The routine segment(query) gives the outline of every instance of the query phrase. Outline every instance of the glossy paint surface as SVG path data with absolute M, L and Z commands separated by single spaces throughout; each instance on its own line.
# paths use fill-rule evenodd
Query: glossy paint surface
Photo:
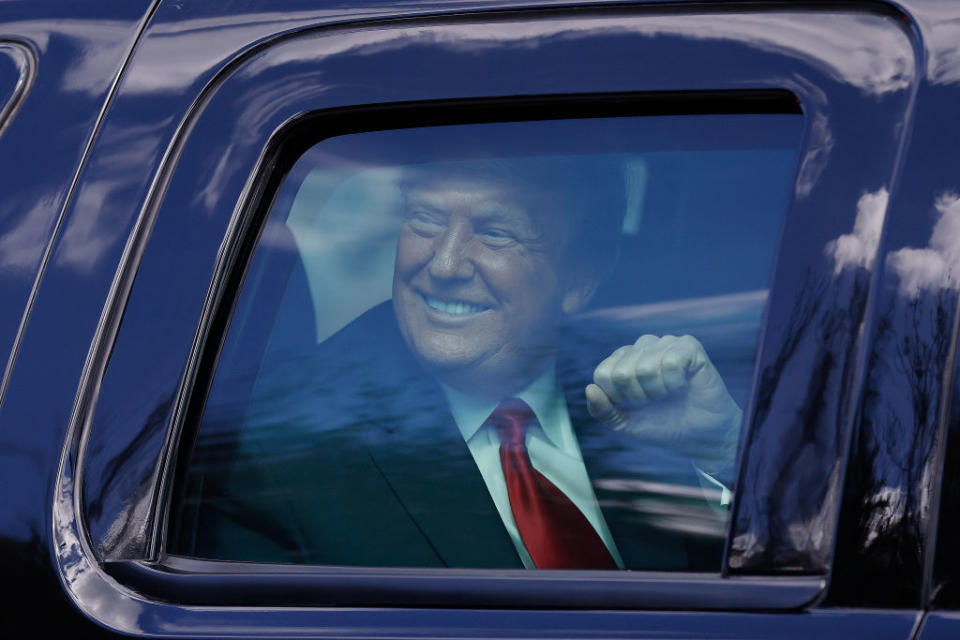
M 0 336 L 0 354 L 7 374 L 8 358 L 43 256 L 75 175 L 110 88 L 133 44 L 139 22 L 150 3 L 146 0 L 131 3 L 115 2 L 93 7 L 74 7 L 48 3 L 39 7 L 29 2 L 9 2 L 0 7 L 0 167 L 4 196 L 0 205 Z
M 793 90 L 807 109 L 811 137 L 802 164 L 774 284 L 770 319 L 761 356 L 762 381 L 746 456 L 748 473 L 736 512 L 731 568 L 742 571 L 824 571 L 829 554 L 838 496 L 839 464 L 850 420 L 840 392 L 853 381 L 872 262 L 840 270 L 823 252 L 854 228 L 858 201 L 864 192 L 886 188 L 900 140 L 895 125 L 904 117 L 913 69 L 911 42 L 896 22 L 882 15 L 830 13 L 830 23 L 862 34 L 865 48 L 890 59 L 879 70 L 848 65 L 844 51 L 810 64 L 798 54 L 815 55 L 803 41 L 771 54 L 742 32 L 750 23 L 738 14 L 642 14 L 570 18 L 561 13 L 536 23 L 506 16 L 481 21 L 426 22 L 411 29 L 380 25 L 364 29 L 318 31 L 282 41 L 240 62 L 194 116 L 163 202 L 147 205 L 141 228 L 154 224 L 102 385 L 85 456 L 84 493 L 94 544 L 109 558 L 134 558 L 146 553 L 155 480 L 162 469 L 164 439 L 177 402 L 180 373 L 186 365 L 221 241 L 270 135 L 295 115 L 313 110 L 389 101 L 539 93 L 577 93 L 755 86 Z M 770 13 L 755 17 L 769 34 L 805 23 L 813 30 L 825 21 L 812 13 Z M 651 55 L 675 61 L 669 69 L 621 67 L 618 61 Z M 494 32 L 507 43 L 529 42 L 524 66 L 509 63 L 516 49 L 487 43 Z M 722 35 L 701 40 L 687 37 L 709 27 Z M 126 91 L 122 91 L 113 122 L 122 122 Z M 763 469 L 773 463 L 785 473 L 773 477 Z M 814 416 L 820 423 L 810 423 L 810 407 L 827 407 Z M 96 183 L 97 155 L 91 162 L 91 185 Z M 821 381 L 811 387 L 796 385 L 797 380 Z M 796 264 L 813 265 L 800 274 L 791 266 Z M 136 63 L 125 83 L 136 81 Z M 804 430 L 818 434 L 811 443 Z M 443 44 L 455 37 L 455 49 Z M 170 272 L 173 259 L 182 267 Z
M 941 612 L 936 612 L 927 615 L 917 636 L 918 640 L 946 640 L 957 637 L 957 633 L 960 628 L 960 617 L 957 613 Z
M 572 636 L 693 637 L 807 637 L 813 635 L 908 637 L 916 616 L 908 611 L 817 610 L 805 615 L 631 613 L 429 610 L 249 610 L 176 606 L 133 594 L 97 566 L 97 554 L 135 558 L 147 552 L 167 430 L 224 231 L 268 136 L 292 115 L 323 106 L 520 93 L 634 90 L 708 88 L 785 87 L 800 96 L 810 124 L 805 163 L 798 178 L 795 209 L 777 271 L 754 406 L 729 561 L 731 570 L 757 572 L 784 569 L 821 572 L 829 568 L 844 474 L 842 464 L 857 410 L 862 413 L 846 487 L 853 510 L 840 518 L 840 531 L 877 530 L 838 539 L 836 603 L 917 607 L 930 557 L 928 526 L 935 518 L 945 401 L 937 383 L 953 367 L 939 328 L 954 326 L 956 290 L 908 270 L 910 255 L 952 264 L 951 244 L 933 240 L 937 223 L 953 211 L 949 194 L 960 192 L 956 177 L 958 64 L 955 43 L 960 11 L 953 0 L 904 2 L 908 20 L 868 12 L 820 20 L 801 13 L 779 32 L 775 12 L 704 17 L 655 11 L 644 20 L 616 12 L 592 32 L 578 13 L 532 29 L 473 31 L 462 19 L 453 28 L 469 47 L 387 24 L 310 35 L 313 62 L 298 65 L 297 39 L 238 58 L 272 37 L 349 19 L 466 11 L 478 3 L 366 3 L 359 9 L 342 4 L 249 1 L 221 9 L 213 3 L 163 2 L 128 69 L 57 239 L 0 406 L 0 480 L 6 505 L 0 514 L 4 566 L 21 580 L 24 601 L 61 598 L 48 558 L 52 554 L 72 600 L 89 616 L 128 634 L 300 636 L 308 626 L 324 636 Z M 0 141 L 0 173 L 5 187 L 0 216 L 0 354 L 9 352 L 48 242 L 104 100 L 147 7 L 145 2 L 82 8 L 11 1 L 0 6 L 0 40 L 21 39 L 37 54 L 39 78 Z M 108 293 L 123 263 L 101 342 L 94 344 L 85 394 L 73 403 Z M 655 65 L 639 65 L 631 43 L 648 40 L 664 48 Z M 140 268 L 110 363 L 107 358 L 136 268 Z M 61 448 L 73 424 L 58 486 L 56 512 L 50 509 Z M 950 616 L 937 616 L 923 631 L 950 637 Z M 202 92 L 231 60 L 239 60 L 216 91 Z M 542 61 L 508 64 L 520 50 Z M 78 462 L 83 462 L 83 500 L 75 485 Z M 866 591 L 857 566 L 871 571 Z M 316 74 L 316 60 L 337 62 Z M 91 547 L 81 511 L 95 533 Z M 569 32 L 578 46 L 562 47 Z M 286 69 L 276 83 L 268 71 Z
M 940 468 L 956 469 L 955 454 L 944 456 L 946 429 L 957 430 L 955 392 L 951 392 L 957 336 L 957 270 L 960 179 L 957 174 L 960 128 L 950 105 L 960 99 L 960 68 L 956 61 L 955 41 L 948 34 L 957 33 L 960 7 L 950 2 L 917 3 L 916 25 L 928 55 L 910 117 L 908 146 L 904 149 L 889 201 L 883 247 L 877 259 L 880 269 L 873 306 L 872 340 L 845 490 L 845 507 L 838 532 L 838 546 L 829 602 L 839 605 L 913 607 L 922 605 L 956 575 L 956 562 L 938 561 L 940 581 L 933 580 L 934 536 L 940 499 Z M 955 558 L 956 523 L 957 499 L 955 475 L 947 473 L 947 482 L 954 482 L 939 509 L 943 558 Z
M 945 439 L 943 473 L 941 484 L 940 502 L 937 521 L 936 544 L 933 570 L 928 576 L 930 589 L 929 596 L 934 606 L 941 609 L 960 609 L 960 549 L 955 543 L 960 532 L 960 468 L 957 462 L 960 451 L 960 378 L 958 380 L 955 360 L 953 367 L 953 384 L 949 394 L 950 408 L 945 420 Z
M 9 584 L 5 587 L 4 625 L 15 625 L 35 602 L 47 602 L 48 617 L 34 621 L 39 628 L 70 613 L 50 561 L 50 501 L 68 413 L 56 413 L 35 420 L 28 415 L 57 396 L 68 408 L 75 388 L 89 337 L 71 336 L 69 328 L 47 333 L 42 355 L 26 367 L 53 384 L 10 384 L 16 338 L 48 247 L 77 172 L 112 85 L 133 46 L 138 25 L 150 4 L 147 0 L 107 2 L 92 3 L 43 3 L 12 1 L 0 4 L 0 247 L 0 377 L 0 483 L 3 507 L 0 511 L 0 561 Z M 71 362 L 59 358 L 65 343 L 76 347 L 81 357 Z M 58 322 L 70 321 L 70 296 L 63 296 Z M 75 262 L 67 267 L 82 281 L 89 275 Z
M 24 44 L 14 41 L 0 42 L 0 135 L 13 119 L 23 102 L 36 76 L 36 61 L 32 51 Z
M 157 547 L 150 535 L 158 505 L 157 481 L 165 474 L 169 432 L 184 410 L 179 382 L 187 364 L 221 246 L 270 135 L 299 114 L 319 109 L 389 102 L 522 94 L 597 93 L 637 90 L 785 88 L 798 95 L 808 119 L 808 139 L 779 260 L 768 329 L 761 355 L 763 373 L 750 440 L 730 562 L 733 570 L 757 572 L 826 570 L 839 496 L 840 462 L 851 421 L 841 390 L 854 383 L 875 246 L 868 246 L 862 260 L 838 269 L 834 247 L 853 232 L 862 194 L 888 188 L 902 133 L 895 125 L 905 117 L 914 71 L 913 45 L 897 21 L 880 14 L 832 13 L 827 17 L 803 13 L 680 15 L 641 12 L 597 16 L 550 14 L 537 21 L 510 15 L 425 21 L 412 26 L 384 24 L 303 32 L 239 58 L 184 119 L 178 135 L 165 142 L 177 120 L 164 110 L 155 121 L 156 143 L 147 135 L 135 163 L 121 142 L 129 121 L 145 126 L 144 82 L 158 81 L 156 69 L 133 62 L 80 193 L 117 178 L 116 165 L 130 168 L 129 178 L 107 209 L 73 214 L 93 217 L 135 211 L 152 175 L 143 168 L 159 162 L 160 187 L 147 195 L 129 253 L 140 258 L 134 283 L 122 277 L 114 305 L 124 311 L 115 342 L 108 332 L 101 348 L 113 347 L 110 361 L 95 353 L 90 373 L 100 394 L 82 397 L 76 425 L 91 421 L 87 437 L 76 442 L 83 497 L 70 494 L 83 505 L 95 553 L 112 559 L 149 558 Z M 885 61 L 876 67 L 849 64 L 847 49 L 822 53 L 802 39 L 771 50 L 770 33 L 792 33 L 800 23 L 812 32 L 825 26 L 862 35 L 861 45 Z M 671 61 L 668 68 L 624 66 L 623 61 L 649 56 Z M 154 42 L 149 33 L 137 55 L 146 56 Z M 104 326 L 111 332 L 121 317 L 115 312 Z M 510 63 L 520 49 L 525 52 L 523 65 Z M 783 473 L 769 474 L 769 465 L 781 466 Z M 157 157 L 166 144 L 167 160 Z
M 890 190 L 897 156 L 905 140 L 902 124 L 908 116 L 916 62 L 908 34 L 887 23 L 887 31 L 863 18 L 851 29 L 876 45 L 877 57 L 889 56 L 883 66 L 888 74 L 872 75 L 867 83 L 850 73 L 837 79 L 839 84 L 822 83 L 812 105 L 805 103 L 811 121 L 806 155 L 797 178 L 795 196 L 769 304 L 765 341 L 758 368 L 751 425 L 745 437 L 729 558 L 731 570 L 749 572 L 787 571 L 810 572 L 827 570 L 830 560 L 846 449 L 854 413 L 850 392 L 857 387 L 863 367 L 869 296 L 886 206 L 883 194 Z
M 949 352 L 953 360 L 944 366 L 954 379 L 947 376 L 941 389 L 940 426 L 924 466 L 927 473 L 923 486 L 928 488 L 933 516 L 928 518 L 936 528 L 936 536 L 927 533 L 924 549 L 924 595 L 927 606 L 945 611 L 929 615 L 919 636 L 921 640 L 960 636 L 960 618 L 955 611 L 960 608 L 960 554 L 957 543 L 960 527 L 960 394 L 957 353 L 960 316 L 957 311 L 958 284 L 957 271 L 960 238 L 955 225 L 960 213 L 956 196 L 960 191 L 960 180 L 955 171 L 960 128 L 944 103 L 936 112 L 939 116 L 928 130 L 930 148 L 940 157 L 953 159 L 942 164 L 935 163 L 925 196 L 934 197 L 937 222 L 929 237 L 928 249 L 944 256 L 944 271 L 950 275 L 932 287 L 926 282 L 926 298 L 936 297 L 953 305 L 953 312 Z M 960 66 L 956 58 L 955 35 L 960 32 L 960 7 L 943 2 L 930 5 L 934 10 L 919 23 L 930 42 L 937 43 L 929 65 L 930 104 L 960 100 Z
M 6 45 L 0 45 L 0 112 L 6 112 L 16 93 L 17 86 L 21 84 L 21 81 L 24 75 L 13 57 L 15 48 L 8 44 Z

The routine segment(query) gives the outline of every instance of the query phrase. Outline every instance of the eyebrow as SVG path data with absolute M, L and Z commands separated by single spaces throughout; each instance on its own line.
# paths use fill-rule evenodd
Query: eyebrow
M 487 201 L 490 205 L 488 210 L 475 212 L 471 217 L 475 224 L 504 224 L 524 233 L 534 239 L 543 239 L 547 234 L 545 230 L 539 230 L 529 213 L 525 213 L 521 206 L 502 201 L 496 198 L 491 198 Z M 403 211 L 406 215 L 410 210 L 418 208 L 430 213 L 449 215 L 448 208 L 439 203 L 432 197 L 429 189 L 412 189 L 405 194 Z M 517 210 L 523 212 L 518 215 Z

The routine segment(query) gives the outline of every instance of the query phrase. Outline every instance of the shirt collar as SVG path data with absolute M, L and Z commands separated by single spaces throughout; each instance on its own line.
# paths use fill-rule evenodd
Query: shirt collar
M 554 368 L 550 367 L 523 390 L 516 395 L 530 406 L 537 418 L 548 440 L 555 446 L 563 450 L 570 446 L 563 429 L 563 422 L 566 418 L 566 405 L 563 397 L 558 388 Z M 470 396 L 448 386 L 441 384 L 452 414 L 465 441 L 469 441 L 480 429 L 485 421 L 498 405 L 497 401 Z

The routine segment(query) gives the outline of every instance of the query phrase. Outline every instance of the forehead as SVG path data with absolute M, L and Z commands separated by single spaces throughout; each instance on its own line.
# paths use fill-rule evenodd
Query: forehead
M 526 227 L 539 234 L 552 235 L 550 231 L 566 227 L 566 216 L 555 208 L 547 205 L 541 187 L 501 172 L 450 170 L 429 170 L 420 169 L 405 176 L 400 185 L 408 208 L 420 207 L 441 213 L 464 215 L 475 219 L 494 220 Z
M 429 206 L 447 209 L 452 208 L 481 212 L 493 212 L 504 210 L 523 212 L 527 208 L 522 204 L 521 188 L 492 178 L 461 176 L 427 175 L 417 177 L 404 185 L 404 194 L 407 202 L 414 205 Z

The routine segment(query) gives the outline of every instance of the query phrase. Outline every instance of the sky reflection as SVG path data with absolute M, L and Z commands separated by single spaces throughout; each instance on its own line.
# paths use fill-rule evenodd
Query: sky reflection
M 899 279 L 899 293 L 905 297 L 916 298 L 925 290 L 952 289 L 960 288 L 960 201 L 960 196 L 952 192 L 947 192 L 940 195 L 935 202 L 934 207 L 940 217 L 933 229 L 927 248 L 904 248 L 891 253 L 887 259 L 887 264 Z

